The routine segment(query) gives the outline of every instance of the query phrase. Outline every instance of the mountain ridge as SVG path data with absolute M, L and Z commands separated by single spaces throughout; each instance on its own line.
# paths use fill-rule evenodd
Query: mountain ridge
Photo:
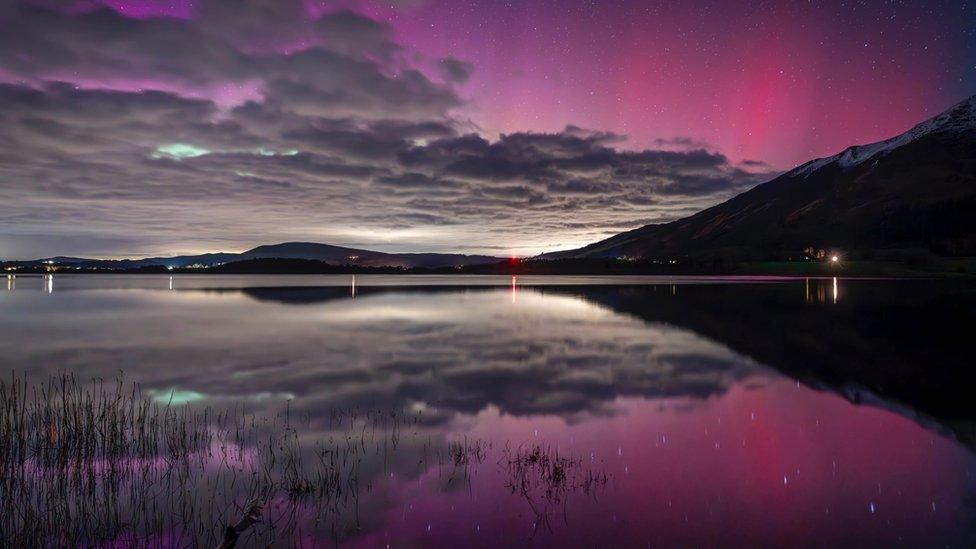
M 301 259 L 321 261 L 338 265 L 355 265 L 373 267 L 401 267 L 406 268 L 459 266 L 498 262 L 504 259 L 492 256 L 426 252 L 414 253 L 391 253 L 312 242 L 293 241 L 257 246 L 239 253 L 227 252 L 214 252 L 201 254 L 114 260 L 59 256 L 44 258 L 20 263 L 30 264 L 34 263 L 62 265 L 85 268 L 129 269 L 158 266 L 177 268 L 199 265 L 208 267 L 230 262 L 257 259 Z
M 859 145 L 853 145 L 834 155 L 809 161 L 785 173 L 794 176 L 807 175 L 828 164 L 835 162 L 844 167 L 849 167 L 862 163 L 879 154 L 883 154 L 923 136 L 934 132 L 953 131 L 969 131 L 976 128 L 976 95 L 973 95 L 937 115 L 914 126 L 909 130 L 896 136 L 881 141 Z

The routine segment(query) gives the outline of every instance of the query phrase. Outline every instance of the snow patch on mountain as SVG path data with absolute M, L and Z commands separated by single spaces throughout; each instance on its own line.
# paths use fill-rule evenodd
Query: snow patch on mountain
M 976 94 L 940 114 L 917 125 L 907 132 L 895 137 L 871 144 L 852 146 L 835 155 L 810 161 L 787 173 L 788 176 L 805 178 L 824 167 L 833 164 L 845 170 L 858 165 L 876 156 L 886 154 L 923 136 L 934 133 L 951 133 L 970 132 L 976 130 Z

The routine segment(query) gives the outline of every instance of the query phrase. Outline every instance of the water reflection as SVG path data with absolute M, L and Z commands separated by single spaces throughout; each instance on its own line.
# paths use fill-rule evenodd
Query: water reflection
M 250 413 L 277 413 L 287 398 L 289 412 L 308 419 L 303 438 L 330 433 L 326 420 L 337 410 L 402 410 L 420 417 L 395 451 L 363 464 L 361 482 L 375 491 L 362 496 L 361 521 L 339 537 L 350 544 L 519 544 L 529 539 L 551 545 L 729 545 L 963 542 L 973 539 L 967 500 L 974 489 L 972 451 L 974 437 L 968 328 L 976 318 L 976 299 L 969 285 L 816 279 L 770 284 L 689 284 L 668 280 L 642 285 L 532 285 L 519 276 L 485 285 L 424 286 L 415 278 L 409 287 L 375 286 L 352 277 L 337 277 L 332 285 L 270 285 L 260 277 L 225 288 L 218 279 L 178 279 L 175 291 L 120 289 L 101 281 L 89 291 L 77 280 L 66 280 L 50 301 L 20 290 L 4 294 L 0 316 L 3 367 L 40 375 L 67 369 L 85 378 L 115 376 L 120 369 L 159 400 L 223 406 L 244 405 Z M 509 470 L 536 452 L 538 466 L 552 478 L 553 464 L 572 468 L 575 487 L 590 473 L 610 479 L 598 498 L 554 484 L 555 512 L 544 505 L 546 485 L 516 479 L 514 494 Z M 432 449 L 450 454 L 464 435 L 493 448 L 481 467 L 462 478 L 425 466 Z
M 517 303 L 517 295 L 518 289 L 517 280 L 517 276 L 512 276 L 511 289 L 511 293 L 512 303 L 515 304 Z
M 548 411 L 537 403 L 573 402 L 570 411 L 591 410 L 619 396 L 712 395 L 768 366 L 814 387 L 828 387 L 854 401 L 873 401 L 885 407 L 940 420 L 968 442 L 975 439 L 965 426 L 974 415 L 966 393 L 970 352 L 967 330 L 974 320 L 973 292 L 969 288 L 936 283 L 844 282 L 855 289 L 841 302 L 838 278 L 802 281 L 803 303 L 833 305 L 838 309 L 805 308 L 793 297 L 797 284 L 685 285 L 679 295 L 675 282 L 658 285 L 527 286 L 511 277 L 509 308 L 501 306 L 498 289 L 475 287 L 412 287 L 358 286 L 353 276 L 346 290 L 333 286 L 252 287 L 179 290 L 169 298 L 149 291 L 70 292 L 55 302 L 40 303 L 14 292 L 2 318 L 9 349 L 4 361 L 17 368 L 69 367 L 86 375 L 100 375 L 108 363 L 141 375 L 160 376 L 159 368 L 203 394 L 246 395 L 254 379 L 277 370 L 288 375 L 265 381 L 272 392 L 295 392 L 311 377 L 314 385 L 344 381 L 343 404 L 363 404 L 370 400 L 399 403 L 449 393 L 467 412 L 498 404 L 510 413 L 524 406 L 523 414 Z M 165 366 L 173 362 L 206 365 L 220 381 L 197 371 L 183 377 Z M 41 290 L 53 293 L 53 275 L 43 275 Z M 31 338 L 40 325 L 52 340 Z M 299 309 L 268 307 L 259 303 L 306 306 Z M 111 311 L 114 316 L 101 319 L 99 311 Z M 383 386 L 395 376 L 396 386 Z
M 804 299 L 806 303 L 837 304 L 839 297 L 839 285 L 837 276 L 830 278 L 804 278 Z

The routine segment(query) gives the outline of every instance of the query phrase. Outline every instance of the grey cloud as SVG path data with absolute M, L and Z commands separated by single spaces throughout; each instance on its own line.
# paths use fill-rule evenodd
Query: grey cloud
M 158 91 L 131 93 L 107 90 L 84 90 L 65 82 L 50 82 L 42 89 L 0 83 L 0 101 L 4 105 L 3 116 L 12 116 L 42 112 L 48 115 L 55 115 L 67 122 L 75 121 L 96 122 L 110 119 L 122 119 L 127 122 L 158 123 L 175 118 L 179 121 L 187 122 L 211 117 L 217 111 L 211 101 L 185 98 L 175 94 Z
M 398 48 L 390 39 L 390 27 L 349 11 L 330 14 L 316 21 L 307 21 L 301 2 L 257 0 L 238 2 L 211 0 L 200 5 L 200 19 L 182 20 L 169 18 L 129 19 L 105 7 L 81 14 L 70 14 L 21 3 L 10 17 L 0 21 L 0 67 L 11 74 L 34 82 L 78 75 L 87 87 L 103 82 L 204 92 L 220 87 L 256 82 L 266 100 L 294 104 L 294 109 L 309 113 L 410 116 L 416 118 L 444 115 L 445 110 L 463 104 L 452 88 L 432 82 L 417 69 L 397 66 L 395 56 Z
M 570 195 L 595 195 L 617 191 L 620 188 L 612 183 L 602 183 L 589 180 L 576 179 L 574 180 L 562 181 L 550 183 L 547 187 L 549 191 L 557 194 Z
M 398 153 L 410 147 L 416 139 L 454 135 L 454 130 L 447 124 L 432 121 L 420 122 L 409 122 L 393 120 L 382 120 L 366 124 L 359 124 L 355 121 L 347 119 L 313 119 L 307 120 L 299 127 L 283 132 L 282 137 L 286 140 L 311 149 L 342 154 L 352 158 L 387 159 L 392 161 Z
M 0 22 L 0 63 L 5 69 L 23 77 L 45 79 L 75 73 L 82 74 L 88 79 L 143 78 L 198 84 L 209 82 L 215 77 L 238 79 L 254 73 L 258 64 L 251 58 L 224 41 L 211 37 L 198 27 L 176 19 L 131 20 L 107 8 L 97 9 L 89 13 L 69 16 L 60 12 L 20 3 L 12 16 Z
M 437 188 L 450 187 L 460 187 L 459 183 L 455 181 L 434 178 L 424 174 L 415 172 L 406 172 L 393 176 L 384 176 L 376 179 L 376 184 L 402 188 L 412 188 L 426 190 L 432 190 Z
M 658 138 L 654 140 L 654 146 L 683 149 L 707 149 L 708 145 L 703 141 L 685 136 L 677 136 L 669 138 Z
M 737 181 L 727 177 L 692 176 L 680 174 L 674 177 L 672 181 L 658 186 L 657 192 L 667 195 L 707 195 L 730 190 L 738 190 Z
M 695 196 L 718 195 L 739 190 L 759 182 L 757 176 L 733 167 L 725 156 L 700 149 L 682 152 L 657 150 L 619 151 L 606 145 L 617 138 L 611 134 L 586 133 L 578 128 L 569 128 L 557 134 L 523 133 L 504 135 L 494 144 L 475 134 L 439 140 L 403 151 L 399 157 L 402 164 L 418 171 L 428 170 L 430 174 L 452 176 L 486 185 L 494 184 L 510 190 L 518 187 L 510 184 L 517 183 L 545 191 L 551 196 L 587 195 L 636 203 L 650 203 L 656 200 L 655 195 L 688 195 Z
M 371 123 L 370 130 L 375 134 L 402 139 L 431 138 L 441 138 L 454 136 L 457 130 L 451 125 L 442 121 L 430 120 L 418 122 L 409 122 L 394 120 L 382 120 Z
M 415 119 L 444 116 L 447 110 L 461 105 L 462 101 L 451 88 L 433 83 L 420 72 L 413 69 L 402 70 L 395 78 L 385 75 L 381 66 L 370 60 L 345 57 L 324 49 L 310 49 L 290 55 L 276 58 L 268 62 L 268 69 L 263 74 L 272 76 L 264 86 L 264 100 L 271 105 L 289 109 L 305 115 L 332 116 L 359 116 L 371 118 L 387 118 L 393 116 Z
M 444 78 L 450 82 L 463 83 L 467 82 L 470 78 L 474 70 L 474 66 L 468 62 L 454 58 L 444 58 L 439 61 L 438 66 Z
M 401 139 L 391 139 L 378 136 L 364 131 L 354 130 L 328 129 L 311 127 L 306 127 L 285 132 L 282 136 L 287 140 L 293 141 L 300 145 L 313 149 L 343 154 L 351 157 L 370 158 L 384 158 L 391 157 L 406 146 L 406 142 Z

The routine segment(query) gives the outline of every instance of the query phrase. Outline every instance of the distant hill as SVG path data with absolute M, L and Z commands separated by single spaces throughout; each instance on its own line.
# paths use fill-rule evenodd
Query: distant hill
M 352 264 L 366 266 L 392 266 L 408 268 L 415 267 L 426 267 L 430 268 L 489 263 L 495 263 L 504 259 L 490 256 L 434 253 L 410 253 L 394 254 L 314 243 L 300 242 L 292 242 L 283 244 L 259 246 L 240 255 L 240 259 L 277 258 L 288 259 L 311 259 L 338 264 Z
M 799 258 L 805 249 L 861 253 L 874 250 L 920 248 L 945 256 L 976 255 L 976 95 L 900 135 L 877 143 L 850 147 L 833 156 L 814 160 L 731 199 L 692 216 L 669 223 L 645 226 L 578 249 L 540 255 L 543 259 L 632 257 L 666 259 L 677 257 L 720 257 L 734 260 Z
M 158 266 L 166 267 L 211 266 L 254 259 L 300 259 L 321 261 L 337 265 L 354 265 L 372 267 L 434 268 L 471 265 L 500 262 L 501 258 L 477 255 L 426 253 L 388 253 L 307 242 L 289 242 L 279 244 L 259 246 L 241 253 L 214 253 L 168 257 L 154 257 L 138 259 L 110 260 L 69 257 L 53 257 L 18 263 L 27 264 L 41 264 L 46 263 L 86 268 L 113 269 L 135 269 Z

